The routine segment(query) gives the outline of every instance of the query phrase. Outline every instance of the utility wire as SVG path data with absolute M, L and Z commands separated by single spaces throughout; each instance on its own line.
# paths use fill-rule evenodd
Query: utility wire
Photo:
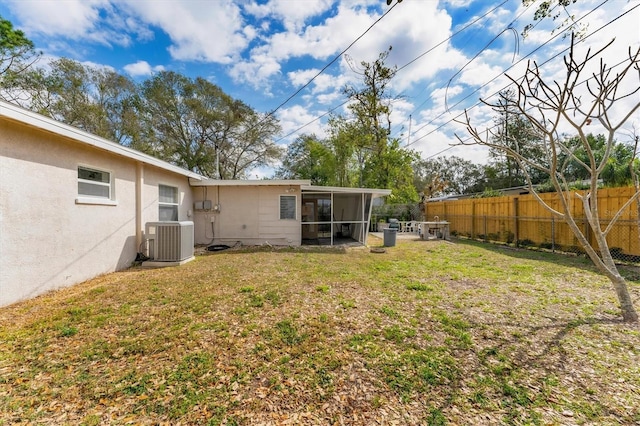
M 510 0 L 504 0 L 503 2 L 488 10 L 482 15 L 471 21 L 447 38 L 441 41 L 409 62 L 398 69 L 396 73 L 402 70 L 415 62 L 442 45 L 447 42 L 451 40 L 456 36 L 476 23 L 495 11 Z M 414 109 L 410 115 L 414 114 L 420 107 L 426 103 L 428 99 L 427 99 Z M 419 95 L 425 90 L 427 86 L 418 94 Z
M 579 42 L 582 42 L 590 37 L 594 35 L 617 20 L 621 18 L 628 13 L 639 7 L 640 5 L 637 5 L 602 26 L 592 33 L 580 40 Z M 465 112 L 462 112 L 451 119 L 440 125 L 426 134 L 411 142 L 411 144 L 415 143 L 454 121 L 458 118 L 462 116 Z M 566 48 L 555 55 L 540 64 L 539 66 L 542 66 L 554 59 L 565 53 L 565 52 L 571 48 Z M 491 80 L 454 105 L 455 106 L 483 87 L 487 85 L 499 77 L 498 75 Z M 507 88 L 512 84 L 508 84 L 510 85 L 505 86 L 487 97 L 490 98 L 496 95 Z M 606 0 L 579 20 L 575 22 L 578 22 L 587 16 L 608 1 Z M 479 101 L 467 109 L 470 110 L 483 104 Z M 430 124 L 438 118 L 445 114 L 443 113 L 436 118 L 420 128 L 421 129 Z M 619 63 L 614 66 L 619 66 L 622 62 Z M 452 148 L 458 145 L 455 145 L 450 148 Z M 562 33 L 561 31 L 558 35 Z M 505 72 L 509 70 L 507 69 Z
M 349 102 L 349 100 L 347 100 L 342 103 L 330 109 L 321 115 L 308 122 L 292 131 L 285 135 L 274 141 L 275 144 L 297 133 L 301 130 L 331 113 Z
M 477 88 L 452 106 L 455 107 L 497 79 L 523 61 L 537 51 L 558 37 L 568 29 L 559 32 L 551 38 L 515 63 L 501 73 Z M 640 6 L 637 5 L 605 24 L 597 30 L 582 39 L 578 42 L 582 42 L 595 34 L 604 28 Z M 462 112 L 451 119 L 440 125 L 419 138 L 413 140 L 410 144 L 414 144 L 450 123 L 462 115 Z M 415 131 L 418 132 L 445 115 L 448 111 L 444 111 L 424 125 Z M 565 53 L 570 48 L 565 48 L 539 65 L 542 66 Z M 609 1 L 605 0 L 578 20 L 578 23 Z M 509 87 L 508 85 L 491 94 L 488 98 L 492 97 Z M 477 102 L 469 108 L 469 110 L 482 104 L 481 102 Z
M 430 98 L 427 98 L 412 111 L 411 115 L 415 114 L 429 99 Z M 511 24 L 515 23 L 522 15 L 525 12 L 523 11 L 513 20 L 512 20 Z M 543 20 L 539 20 L 531 27 L 530 31 L 536 28 L 542 21 Z M 555 8 L 559 7 L 559 3 L 554 5 L 553 5 L 549 12 L 552 13 Z M 398 130 L 394 135 L 396 137 L 401 130 Z M 524 10 L 526 11 L 533 3 L 529 3 L 531 4 Z M 484 16 L 489 13 L 493 11 L 494 9 L 490 10 L 492 11 L 487 12 Z M 422 129 L 424 126 L 419 129 L 415 131 L 414 132 L 414 133 Z M 426 90 L 426 85 L 424 90 L 422 91 Z M 422 93 L 422 92 L 423 91 L 419 92 Z M 499 5 L 500 6 L 503 4 Z M 403 128 L 402 126 L 401 129 Z
M 282 107 L 295 97 L 303 90 L 306 88 L 319 76 L 329 67 L 333 64 L 356 43 L 374 27 L 378 23 L 394 9 L 399 3 L 396 3 L 392 6 L 381 16 L 372 24 L 346 48 L 342 51 L 305 84 L 301 87 L 273 110 L 266 115 L 265 120 L 270 116 L 271 116 Z M 313 123 L 311 122 L 306 125 Z
M 500 32 L 491 40 L 472 58 L 451 77 L 448 82 L 445 91 L 445 109 L 448 110 L 447 99 L 448 90 L 452 81 L 458 75 L 469 65 L 478 57 L 496 40 L 500 37 L 506 32 L 510 30 L 514 33 L 515 37 L 515 47 L 512 62 L 515 61 L 515 57 L 519 52 L 519 42 L 518 35 L 517 31 L 513 28 L 513 24 L 533 5 L 532 1 L 528 6 L 521 11 L 506 27 L 505 29 Z
M 428 156 L 423 159 L 428 159 L 433 158 L 439 155 L 444 152 L 448 151 L 452 149 L 460 146 L 466 142 L 472 140 L 473 138 L 471 135 L 463 140 L 461 140 L 462 144 L 456 144 L 449 147 L 429 156 Z M 590 80 L 597 78 L 599 76 L 594 75 L 581 81 L 576 83 L 576 87 L 585 84 Z M 616 64 L 603 71 L 609 72 L 623 64 L 628 60 L 624 59 Z M 484 131 L 490 131 L 499 127 L 500 127 L 500 124 L 496 124 L 490 127 L 486 127 Z M 480 104 L 481 103 L 476 103 L 472 108 Z M 491 95 L 491 96 L 495 96 L 499 91 Z M 454 118 L 461 117 L 462 114 L 460 114 Z
M 450 36 L 444 39 L 426 51 L 422 53 L 407 63 L 396 70 L 396 73 L 402 70 L 450 40 L 459 34 L 498 9 L 510 0 L 504 0 L 503 2 L 486 11 L 485 13 L 468 23 Z M 271 115 L 299 93 L 305 88 L 317 77 L 331 65 L 340 57 L 388 13 L 399 3 L 395 3 L 390 9 L 361 35 L 326 66 L 307 83 L 269 114 Z M 301 126 L 284 136 L 276 140 L 275 143 L 287 138 L 315 122 L 348 103 L 349 99 L 332 108 L 326 112 Z
M 412 64 L 440 46 L 449 41 L 460 33 L 484 18 L 491 13 L 502 6 L 510 0 L 505 0 L 499 4 L 487 11 L 482 15 L 471 21 L 447 38 L 441 41 L 429 49 L 413 59 L 395 71 L 398 72 Z
M 510 29 L 515 22 L 526 12 L 533 3 L 532 2 L 515 18 L 510 22 L 508 26 L 495 37 L 486 45 L 480 51 L 449 79 L 449 81 L 446 86 L 445 97 L 445 111 L 426 125 L 431 123 L 449 111 L 448 105 L 446 99 L 448 91 L 449 85 L 453 79 L 485 50 L 489 47 L 488 46 L 506 31 Z M 429 99 L 425 99 L 419 106 L 415 108 L 412 114 L 416 112 L 420 107 L 426 103 Z M 463 101 L 478 90 L 477 88 L 475 91 L 470 93 L 467 97 L 463 98 Z M 530 55 L 546 44 L 546 43 L 536 49 L 528 54 Z M 479 88 L 485 87 L 485 85 L 498 78 L 502 73 L 489 82 Z M 414 132 L 414 134 L 424 128 L 426 126 L 422 126 Z M 521 62 L 521 60 L 512 65 L 509 69 Z M 457 102 L 454 106 L 458 105 L 461 102 Z M 553 38 L 547 41 L 548 44 Z M 537 25 L 541 21 L 538 21 Z

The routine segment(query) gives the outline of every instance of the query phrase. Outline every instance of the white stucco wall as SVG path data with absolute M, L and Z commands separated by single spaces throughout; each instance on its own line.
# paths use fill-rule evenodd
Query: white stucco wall
M 0 307 L 50 290 L 74 284 L 101 274 L 125 268 L 131 265 L 137 253 L 136 240 L 135 194 L 136 164 L 134 160 L 113 154 L 11 121 L 0 120 Z M 191 191 L 186 177 L 147 165 L 143 167 L 143 228 L 145 222 L 158 220 L 158 183 L 178 186 L 182 203 L 179 209 L 179 220 L 189 220 L 187 214 L 192 205 Z M 78 204 L 77 168 L 80 164 L 112 173 L 115 205 Z
M 220 212 L 208 211 L 194 211 L 195 235 L 196 244 L 234 244 L 239 241 L 248 245 L 258 245 L 268 243 L 274 245 L 289 245 L 296 246 L 301 244 L 300 211 L 300 189 L 291 192 L 291 186 L 212 186 L 206 187 L 193 187 L 193 199 L 197 201 L 210 200 L 213 205 L 220 204 Z M 281 220 L 279 216 L 280 212 L 280 195 L 296 195 L 296 220 Z M 213 235 L 211 221 L 214 217 L 213 228 Z

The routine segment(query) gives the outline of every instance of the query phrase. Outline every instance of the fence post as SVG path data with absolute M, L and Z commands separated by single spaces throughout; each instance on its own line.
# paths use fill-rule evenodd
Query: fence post
M 485 242 L 488 241 L 487 230 L 487 215 L 484 215 L 484 230 L 483 235 L 484 233 L 484 238 Z
M 475 229 L 475 203 L 473 200 L 471 203 L 471 239 L 475 239 L 476 234 Z
M 552 253 L 555 253 L 555 217 L 552 216 L 551 221 L 551 231 L 552 249 Z
M 514 197 L 513 201 L 514 217 L 514 236 L 515 246 L 518 247 L 519 235 L 519 220 L 518 222 L 519 212 L 518 197 Z

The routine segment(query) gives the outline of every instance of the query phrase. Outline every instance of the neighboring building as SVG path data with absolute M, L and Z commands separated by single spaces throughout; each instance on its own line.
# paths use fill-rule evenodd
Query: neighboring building
M 348 240 L 365 244 L 372 198 L 390 194 L 389 190 L 313 187 L 309 181 L 283 180 L 230 181 L 210 180 L 192 172 L 0 100 L 0 306 L 36 296 L 50 290 L 75 284 L 98 275 L 130 267 L 145 245 L 145 223 L 164 221 L 193 221 L 195 244 L 226 244 L 240 242 L 244 244 L 299 245 L 305 243 L 335 243 Z

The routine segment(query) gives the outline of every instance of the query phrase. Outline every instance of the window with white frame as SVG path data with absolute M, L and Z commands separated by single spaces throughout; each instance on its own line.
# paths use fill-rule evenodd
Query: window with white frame
M 297 197 L 288 195 L 280 195 L 280 220 L 289 219 L 296 219 L 296 201 Z
M 159 185 L 159 221 L 178 221 L 178 208 L 179 204 L 178 195 L 178 188 L 166 185 Z
M 85 197 L 108 200 L 112 200 L 112 190 L 111 173 L 83 166 L 78 166 L 78 195 L 81 199 Z

